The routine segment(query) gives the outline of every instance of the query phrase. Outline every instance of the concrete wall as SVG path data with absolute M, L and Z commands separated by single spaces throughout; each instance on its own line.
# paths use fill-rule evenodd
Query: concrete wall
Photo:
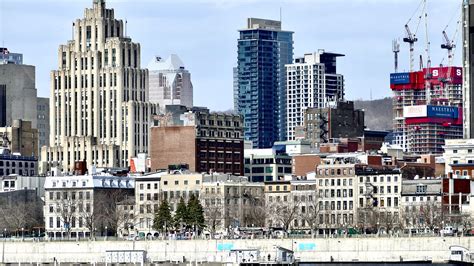
M 449 260 L 449 245 L 461 245 L 469 249 L 474 248 L 474 238 L 464 237 L 465 238 L 451 237 L 444 238 L 436 237 L 423 237 L 421 238 L 357 238 L 321 239 L 250 240 L 168 241 L 106 241 L 56 242 L 4 242 L 0 244 L 4 246 L 4 262 L 10 263 L 23 262 L 52 262 L 54 258 L 60 262 L 105 262 L 105 251 L 110 250 L 143 250 L 147 251 L 149 261 L 161 261 L 165 260 L 180 261 L 184 258 L 189 261 L 197 258 L 200 261 L 225 261 L 229 252 L 229 248 L 235 249 L 254 248 L 260 249 L 260 255 L 266 259 L 268 255 L 275 256 L 275 246 L 279 246 L 296 251 L 295 256 L 303 261 L 328 261 L 332 258 L 336 261 L 397 261 L 401 258 L 405 261 L 431 259 L 437 262 Z

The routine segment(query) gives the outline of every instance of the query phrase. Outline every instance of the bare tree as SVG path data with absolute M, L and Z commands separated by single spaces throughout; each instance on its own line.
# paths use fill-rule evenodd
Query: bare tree
M 222 224 L 224 213 L 224 206 L 221 199 L 217 199 L 214 197 L 207 195 L 206 195 L 202 201 L 203 203 L 204 201 L 204 213 L 206 226 L 210 232 L 211 233 L 211 237 L 214 237 L 218 228 L 224 224 Z
M 290 230 L 291 222 L 297 217 L 298 209 L 300 205 L 300 201 L 295 201 L 291 198 L 286 201 L 275 201 L 269 205 L 269 211 L 272 213 L 271 218 L 275 223 L 283 227 L 284 231 L 288 233 L 289 228 Z
M 315 236 L 319 227 L 319 216 L 321 212 L 321 208 L 322 206 L 321 202 L 317 196 L 317 194 L 315 191 L 307 195 L 312 197 L 308 197 L 308 200 L 305 205 L 306 209 L 304 213 L 301 214 L 302 218 L 307 222 L 311 230 L 312 237 L 313 236 Z
M 117 209 L 117 202 L 120 202 L 127 198 L 128 194 L 130 194 L 123 190 L 117 189 L 106 189 L 95 192 L 94 199 L 93 212 L 90 217 L 95 219 L 94 225 L 102 230 L 107 226 L 107 231 L 117 232 L 119 225 L 123 223 L 125 215 L 122 211 Z
M 68 237 L 69 238 L 71 234 L 71 227 L 73 219 L 75 219 L 75 215 L 76 207 L 77 207 L 76 202 L 69 197 L 68 197 L 60 199 L 56 202 L 55 211 L 56 214 L 62 223 L 66 233 Z

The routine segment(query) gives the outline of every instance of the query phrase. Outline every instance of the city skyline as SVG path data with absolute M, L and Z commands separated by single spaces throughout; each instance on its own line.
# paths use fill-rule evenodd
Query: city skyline
M 192 75 L 195 92 L 194 103 L 199 106 L 207 106 L 212 110 L 229 110 L 233 107 L 232 69 L 236 64 L 236 42 L 239 30 L 245 27 L 246 18 L 251 17 L 278 19 L 282 8 L 283 28 L 295 32 L 294 38 L 295 56 L 322 49 L 347 55 L 338 64 L 341 72 L 345 77 L 347 99 L 391 97 L 388 73 L 393 72 L 393 55 L 391 51 L 391 39 L 404 36 L 403 26 L 418 6 L 419 1 L 353 1 L 349 10 L 343 1 L 298 1 L 296 5 L 284 0 L 269 7 L 269 1 L 201 1 L 194 3 L 187 1 L 163 1 L 158 3 L 151 1 L 128 2 L 110 0 L 107 5 L 118 10 L 117 15 L 128 20 L 127 34 L 142 44 L 143 55 L 141 59 L 147 62 L 157 55 L 166 57 L 175 52 L 181 57 Z M 91 0 L 61 2 L 52 0 L 39 3 L 31 1 L 13 1 L 3 0 L 0 17 L 0 41 L 13 52 L 23 53 L 25 64 L 36 65 L 38 96 L 49 96 L 49 73 L 57 64 L 57 46 L 71 37 L 72 18 L 82 17 L 82 9 L 90 5 Z M 454 33 L 460 6 L 452 1 L 432 0 L 429 4 L 429 22 L 432 65 L 437 66 L 445 54 L 440 48 L 443 27 L 451 21 L 447 31 L 451 37 Z M 408 49 L 406 43 L 401 43 L 400 71 L 408 70 Z M 415 49 L 415 55 L 424 54 L 424 28 L 421 24 L 417 35 L 419 39 Z M 460 65 L 461 51 L 457 48 L 453 64 Z M 403 14 L 396 19 L 380 20 L 394 14 Z M 415 32 L 417 16 L 410 23 Z M 54 30 L 46 31 L 52 25 L 56 25 Z M 356 13 L 365 19 L 351 15 Z M 458 34 L 458 48 L 460 41 L 460 34 Z M 156 25 L 147 27 L 143 24 Z M 350 45 L 346 40 L 351 39 Z

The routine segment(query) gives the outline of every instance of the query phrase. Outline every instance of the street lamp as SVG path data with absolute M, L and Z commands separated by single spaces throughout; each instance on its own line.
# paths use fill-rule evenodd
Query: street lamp
M 21 228 L 22 232 L 22 242 L 24 239 L 24 228 L 23 227 Z
M 4 242 L 3 240 L 2 255 L 2 264 L 4 264 L 5 247 L 6 235 L 6 230 L 8 229 L 4 228 L 3 234 Z
M 106 225 L 105 227 L 105 241 L 107 241 L 108 232 L 108 228 Z

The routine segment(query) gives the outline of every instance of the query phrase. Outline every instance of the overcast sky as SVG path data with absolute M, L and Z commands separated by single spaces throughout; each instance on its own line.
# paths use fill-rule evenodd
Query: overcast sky
M 128 20 L 128 34 L 134 42 L 142 43 L 142 68 L 156 55 L 166 58 L 171 53 L 177 53 L 191 73 L 194 86 L 194 105 L 206 106 L 213 110 L 227 110 L 233 108 L 232 79 L 232 67 L 236 66 L 238 29 L 245 28 L 247 17 L 278 19 L 282 7 L 283 29 L 294 31 L 294 57 L 320 49 L 346 54 L 338 63 L 338 71 L 345 75 L 347 99 L 366 99 L 390 96 L 389 83 L 389 73 L 393 71 L 392 39 L 404 37 L 404 26 L 420 4 L 420 0 L 212 0 L 108 0 L 106 5 L 115 9 L 116 18 Z M 49 72 L 57 67 L 57 49 L 60 44 L 65 44 L 71 37 L 72 20 L 83 17 L 84 8 L 92 6 L 92 0 L 0 0 L 0 40 L 10 51 L 24 53 L 24 64 L 36 65 L 36 82 L 39 96 L 49 96 Z M 428 0 L 428 24 L 433 66 L 440 64 L 447 53 L 439 48 L 443 40 L 441 34 L 446 25 L 448 34 L 453 37 L 460 17 L 461 0 Z M 420 40 L 416 46 L 416 67 L 420 53 L 424 54 L 425 42 L 424 22 L 421 22 L 417 34 Z M 408 45 L 401 42 L 400 70 L 408 70 Z M 410 23 L 413 32 L 418 27 L 417 13 Z M 457 49 L 454 60 L 458 66 L 461 61 L 461 49 Z M 457 43 L 461 48 L 461 35 L 459 31 Z

